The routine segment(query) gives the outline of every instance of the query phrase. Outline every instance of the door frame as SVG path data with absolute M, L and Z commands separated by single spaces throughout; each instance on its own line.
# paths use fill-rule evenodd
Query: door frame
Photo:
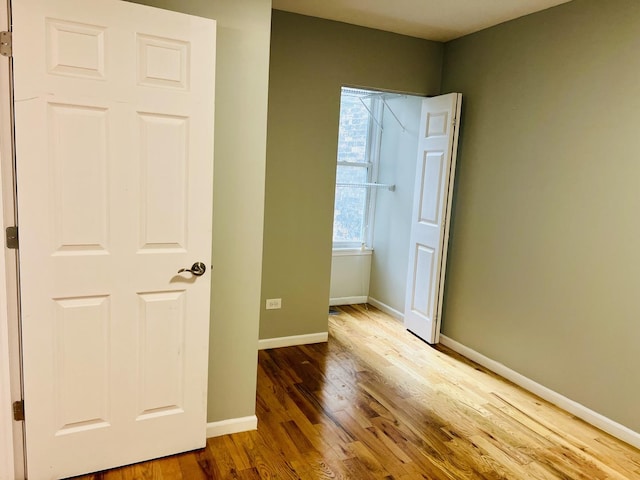
M 25 460 L 23 423 L 14 421 L 12 415 L 12 402 L 22 399 L 22 384 L 21 371 L 18 272 L 18 251 L 6 249 L 4 238 L 2 240 L 3 252 L 0 256 L 0 305 L 5 305 L 0 310 L 0 394 L 0 430 L 3 434 L 0 439 L 0 478 L 14 479 L 25 478 Z M 4 236 L 5 227 L 15 225 L 16 218 L 13 132 L 12 83 L 11 59 L 7 57 L 0 57 L 0 227 Z M 10 31 L 10 0 L 0 0 L 0 31 Z

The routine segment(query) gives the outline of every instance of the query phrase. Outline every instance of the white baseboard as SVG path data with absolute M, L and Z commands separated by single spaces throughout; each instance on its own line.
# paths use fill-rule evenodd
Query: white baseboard
M 377 308 L 383 312 L 399 320 L 404 320 L 404 314 L 401 312 L 378 300 L 374 298 L 370 297 L 368 299 L 368 303 Z
M 331 298 L 329 304 L 331 306 L 347 305 L 351 305 L 367 303 L 368 296 L 353 296 L 351 297 L 345 297 Z
M 274 338 L 266 339 L 260 339 L 258 343 L 258 349 L 260 350 L 285 347 L 318 343 L 323 343 L 328 341 L 328 332 L 321 332 L 317 333 Z
M 256 430 L 258 421 L 256 415 L 243 417 L 220 421 L 207 423 L 206 434 L 208 438 L 216 437 L 229 434 L 238 433 L 247 431 Z
M 580 404 L 524 376 L 502 364 L 485 356 L 478 352 L 444 335 L 440 335 L 440 343 L 446 346 L 467 358 L 481 365 L 516 384 L 596 427 L 635 447 L 640 449 L 640 433 L 632 430 Z

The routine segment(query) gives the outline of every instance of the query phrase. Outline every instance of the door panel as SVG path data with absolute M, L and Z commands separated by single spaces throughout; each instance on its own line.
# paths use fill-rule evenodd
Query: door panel
M 186 246 L 188 220 L 187 203 L 188 184 L 187 171 L 188 147 L 188 118 L 145 113 L 138 113 L 140 141 L 141 199 L 140 224 L 142 228 L 140 249 L 158 253 L 168 250 L 184 250 Z
M 412 296 L 411 309 L 412 311 L 425 317 L 428 317 L 432 309 L 432 297 L 430 294 L 432 287 L 432 280 L 434 272 L 435 262 L 435 250 L 425 245 L 416 244 L 415 255 L 415 264 L 413 268 L 414 274 L 414 283 L 412 291 Z
M 460 94 L 450 94 L 443 96 L 425 99 L 423 103 L 415 186 L 414 193 L 414 202 L 410 240 L 409 266 L 405 307 L 405 327 L 430 343 L 438 343 L 448 233 L 451 197 L 453 189 L 459 118 L 462 98 Z
M 109 222 L 108 182 L 107 127 L 108 108 L 62 104 L 50 102 L 47 106 L 47 122 L 49 127 L 48 150 L 53 175 L 51 189 L 53 206 L 56 253 L 61 255 L 80 254 L 108 254 Z
M 162 415 L 181 414 L 184 407 L 184 359 L 180 352 L 184 349 L 185 307 L 185 290 L 156 293 L 139 293 L 140 316 L 138 317 L 140 346 L 139 363 L 138 367 L 139 377 L 138 419 Z
M 440 222 L 439 214 L 441 213 L 440 203 L 443 201 L 441 189 L 444 170 L 446 165 L 444 152 L 425 152 L 422 167 L 422 178 L 420 184 L 420 213 L 417 220 L 420 224 L 437 226 Z
M 27 459 L 29 478 L 39 479 L 72 476 L 205 446 L 210 271 L 199 277 L 177 271 L 199 261 L 211 266 L 211 248 L 215 26 L 213 21 L 115 0 L 22 0 L 13 4 L 15 87 L 16 158 L 20 236 L 20 262 Z
M 61 435 L 86 430 L 101 428 L 109 425 L 107 420 L 110 416 L 108 399 L 110 395 L 109 369 L 111 352 L 108 332 L 110 328 L 110 296 L 94 296 L 90 297 L 55 299 L 54 330 L 53 383 L 58 386 L 54 400 L 54 413 L 57 425 L 55 435 Z

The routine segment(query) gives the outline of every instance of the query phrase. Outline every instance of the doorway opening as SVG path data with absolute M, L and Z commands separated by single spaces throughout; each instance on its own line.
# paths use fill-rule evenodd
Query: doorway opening
M 428 98 L 349 88 L 342 88 L 340 113 L 334 221 L 334 248 L 332 258 L 330 305 L 369 303 L 404 321 L 406 328 L 430 343 L 437 343 L 439 338 L 450 218 L 462 97 L 457 93 Z
M 423 97 L 381 91 L 343 87 L 341 97 L 334 214 L 332 269 L 330 291 L 330 305 L 344 305 L 371 302 L 385 305 L 396 311 L 399 318 L 402 314 L 405 296 L 408 254 L 421 106 Z

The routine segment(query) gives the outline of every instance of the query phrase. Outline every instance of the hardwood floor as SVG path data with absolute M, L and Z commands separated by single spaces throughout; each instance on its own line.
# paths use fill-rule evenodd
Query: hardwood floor
M 341 314 L 330 317 L 329 343 L 260 351 L 259 356 L 257 410 L 259 430 L 209 439 L 206 449 L 78 478 L 85 480 L 174 479 L 460 479 L 640 479 L 640 451 L 609 436 L 443 347 L 431 347 L 405 331 L 398 322 L 370 306 L 341 307 Z

